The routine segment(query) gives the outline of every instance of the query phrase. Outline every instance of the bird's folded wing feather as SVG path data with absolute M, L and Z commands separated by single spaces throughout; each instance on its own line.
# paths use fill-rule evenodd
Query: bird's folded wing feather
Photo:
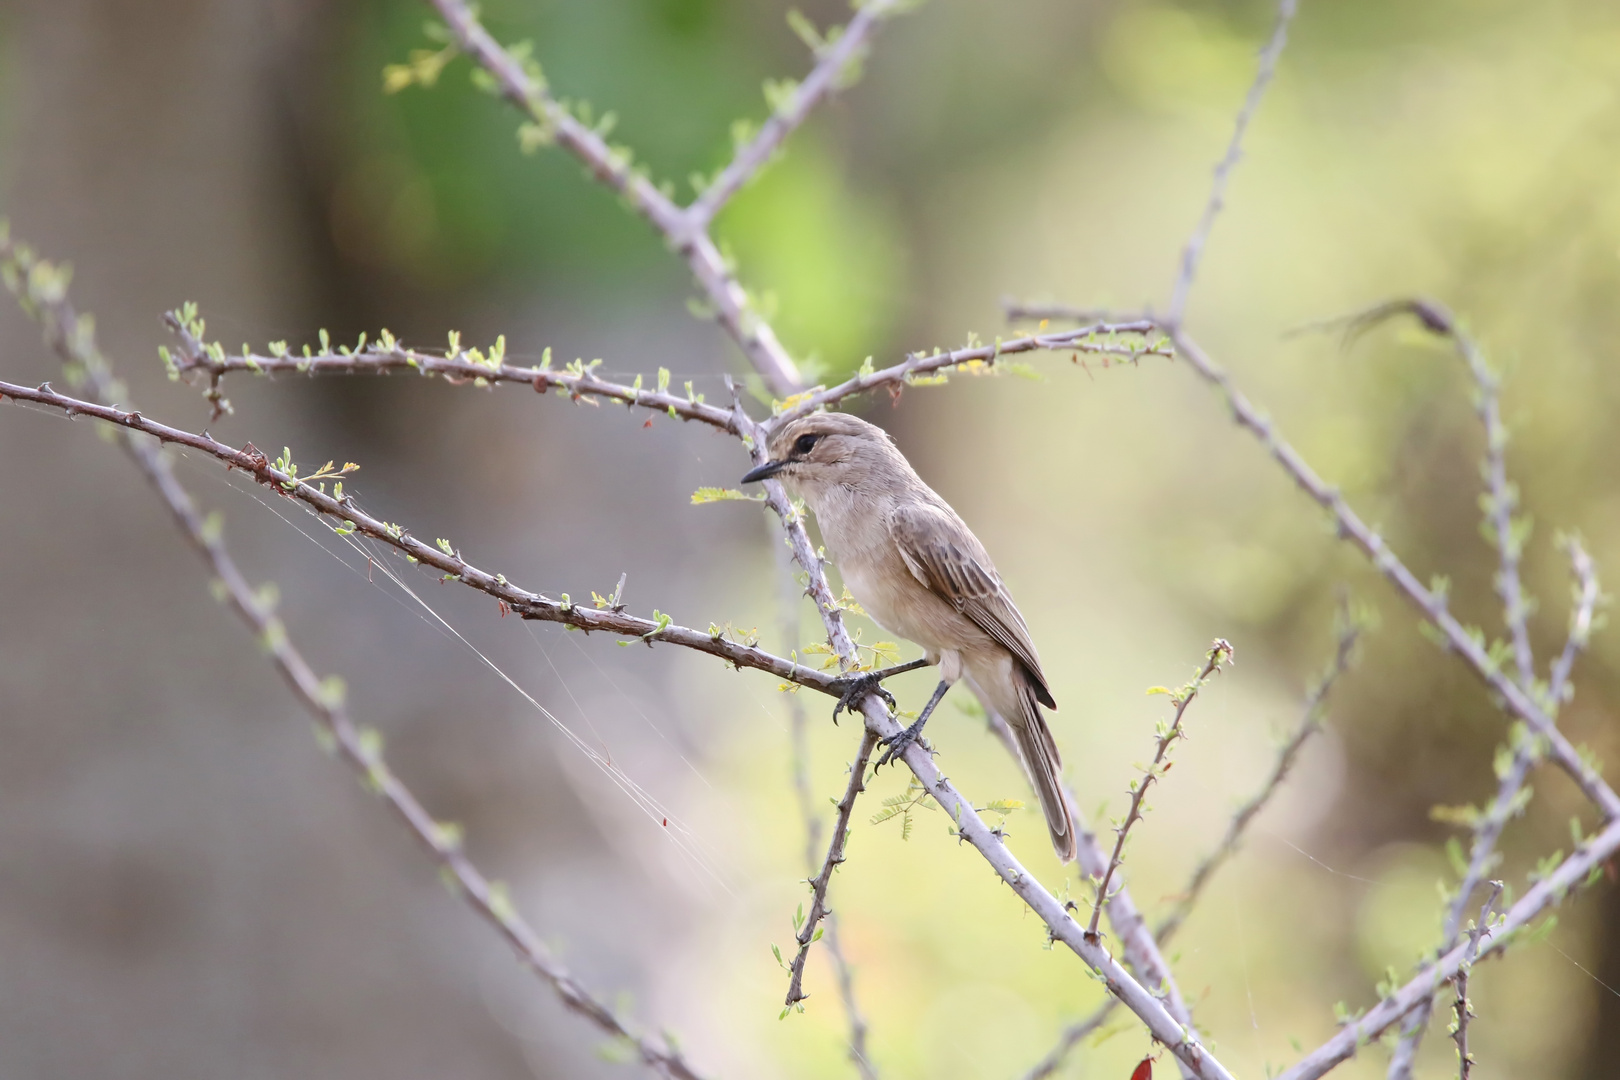
M 889 517 L 889 529 L 906 565 L 919 582 L 953 606 L 1002 646 L 1008 649 L 1027 671 L 1043 704 L 1054 707 L 1029 630 L 981 544 L 961 520 L 949 511 L 922 503 L 912 503 L 896 508 Z

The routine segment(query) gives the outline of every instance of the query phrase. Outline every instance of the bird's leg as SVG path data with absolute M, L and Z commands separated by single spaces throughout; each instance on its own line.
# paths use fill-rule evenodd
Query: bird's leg
M 909 746 L 918 741 L 925 724 L 952 684 L 942 679 L 929 701 L 913 724 L 890 739 L 884 741 L 886 751 L 873 768 L 887 764 L 904 753 Z
M 852 713 L 857 712 L 861 701 L 867 694 L 876 692 L 892 710 L 896 708 L 895 698 L 880 685 L 887 678 L 926 666 L 930 663 L 925 657 L 914 661 L 884 669 L 842 679 L 835 685 L 843 691 L 833 711 L 835 724 L 841 711 L 847 710 Z

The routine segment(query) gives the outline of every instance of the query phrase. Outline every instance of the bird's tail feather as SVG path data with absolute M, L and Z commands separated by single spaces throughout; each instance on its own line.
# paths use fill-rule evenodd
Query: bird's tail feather
M 1061 757 L 1031 688 L 1025 686 L 1020 696 L 1020 716 L 1006 717 L 1045 817 L 1054 849 L 1062 862 L 1074 861 L 1077 853 L 1076 826 L 1063 788 Z

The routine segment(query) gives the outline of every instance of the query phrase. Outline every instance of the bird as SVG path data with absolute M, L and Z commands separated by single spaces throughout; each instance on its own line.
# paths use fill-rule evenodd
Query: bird
M 850 414 L 818 411 L 779 425 L 766 439 L 767 459 L 741 478 L 744 484 L 776 478 L 814 513 L 828 551 L 852 596 L 879 626 L 923 648 L 922 660 L 849 679 L 835 715 L 874 691 L 893 703 L 881 680 L 905 670 L 937 665 L 942 679 L 915 723 L 889 741 L 879 765 L 889 762 L 919 738 L 929 717 L 952 685 L 964 677 L 978 696 L 1007 722 L 1045 818 L 1054 849 L 1064 863 L 1076 858 L 1076 825 L 1061 779 L 1062 759 L 1041 708 L 1057 709 L 1027 625 L 981 542 L 951 506 L 922 480 L 884 429 Z

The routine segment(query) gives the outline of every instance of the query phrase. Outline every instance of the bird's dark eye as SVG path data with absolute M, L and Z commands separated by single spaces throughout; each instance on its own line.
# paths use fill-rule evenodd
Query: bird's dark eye
M 806 455 L 810 453 L 819 437 L 819 435 L 813 434 L 807 434 L 799 437 L 795 442 L 793 448 L 793 453 L 797 455 Z

